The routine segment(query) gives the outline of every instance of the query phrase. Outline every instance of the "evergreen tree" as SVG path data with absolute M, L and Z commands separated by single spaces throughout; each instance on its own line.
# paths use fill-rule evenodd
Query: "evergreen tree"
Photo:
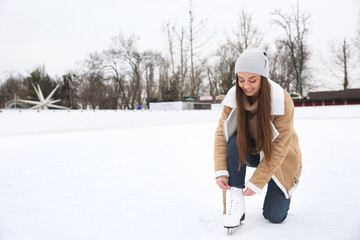
M 27 95 L 29 100 L 38 100 L 38 97 L 33 87 L 33 84 L 37 89 L 37 85 L 39 85 L 43 94 L 44 98 L 46 98 L 57 85 L 57 83 L 45 72 L 45 68 L 46 67 L 42 66 L 37 68 L 32 72 L 31 71 L 30 76 L 26 77 L 25 80 L 27 87 Z M 60 98 L 60 94 L 56 91 L 54 95 L 53 94 L 53 99 L 57 99 Z

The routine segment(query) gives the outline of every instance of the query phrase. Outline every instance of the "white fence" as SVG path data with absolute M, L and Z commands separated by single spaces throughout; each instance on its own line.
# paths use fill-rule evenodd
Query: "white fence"
M 221 104 L 202 103 L 200 102 L 182 102 L 178 101 L 176 102 L 167 102 L 151 103 L 150 102 L 149 107 L 151 111 L 172 111 L 177 110 L 175 111 L 188 110 L 221 110 L 222 106 Z

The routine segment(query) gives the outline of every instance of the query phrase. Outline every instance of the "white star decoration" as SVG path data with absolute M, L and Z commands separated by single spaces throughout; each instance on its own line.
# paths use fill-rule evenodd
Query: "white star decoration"
M 60 84 L 57 85 L 54 90 L 50 93 L 46 99 L 45 100 L 39 85 L 37 83 L 37 88 L 32 84 L 37 95 L 39 99 L 39 101 L 23 100 L 18 100 L 18 101 L 26 103 L 36 105 L 30 108 L 31 109 L 48 109 L 48 107 L 60 109 L 70 109 L 68 108 L 56 105 L 53 104 L 62 100 L 53 100 L 51 99 L 57 89 L 60 85 Z

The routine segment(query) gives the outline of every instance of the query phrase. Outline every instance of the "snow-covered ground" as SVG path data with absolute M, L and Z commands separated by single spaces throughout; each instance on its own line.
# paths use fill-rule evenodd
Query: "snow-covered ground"
M 216 111 L 153 112 L 75 111 L 1 111 L 0 117 L 0 240 L 86 240 L 153 239 L 351 239 L 360 239 L 360 163 L 358 153 L 360 130 L 360 106 L 336 106 L 330 107 L 316 107 L 296 108 L 295 128 L 298 133 L 302 150 L 304 167 L 300 185 L 292 200 L 288 217 L 283 224 L 271 224 L 261 216 L 264 194 L 246 198 L 246 219 L 241 229 L 232 236 L 226 236 L 226 231 L 222 226 L 222 195 L 213 178 L 213 147 L 214 133 L 220 113 Z M 248 171 L 248 179 L 253 171 Z

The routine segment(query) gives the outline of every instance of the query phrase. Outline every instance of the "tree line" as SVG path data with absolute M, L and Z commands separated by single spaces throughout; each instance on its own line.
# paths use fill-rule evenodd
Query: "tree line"
M 206 93 L 214 96 L 225 94 L 233 86 L 235 62 L 240 53 L 248 48 L 260 47 L 267 50 L 271 63 L 270 77 L 289 92 L 299 92 L 299 87 L 309 89 L 317 85 L 312 80 L 312 69 L 309 65 L 311 54 L 307 40 L 310 27 L 309 23 L 310 15 L 305 12 L 298 14 L 294 12 L 287 13 L 277 9 L 272 12 L 272 24 L 282 29 L 283 34 L 281 38 L 275 40 L 271 45 L 263 40 L 264 37 L 253 21 L 253 16 L 243 9 L 238 14 L 238 19 L 235 29 L 220 43 L 212 51 L 208 50 L 209 37 L 205 33 L 207 22 L 197 18 L 191 0 L 189 4 L 188 26 L 179 26 L 171 21 L 163 25 L 163 32 L 166 39 L 166 51 L 159 52 L 154 50 L 140 51 L 138 46 L 140 40 L 135 34 L 127 35 L 121 32 L 112 39 L 110 47 L 99 53 L 97 52 L 91 54 L 79 64 L 77 70 L 67 72 L 60 78 L 54 79 L 47 74 L 44 66 L 38 67 L 26 77 L 19 74 L 8 77 L 0 86 L 0 108 L 3 108 L 6 102 L 14 98 L 37 100 L 36 94 L 32 86 L 38 84 L 46 97 L 57 84 L 61 83 L 59 90 L 54 94 L 54 99 L 61 99 L 60 105 L 74 109 L 90 107 L 104 109 L 134 109 L 140 106 L 146 107 L 150 102 L 169 101 L 180 101 L 189 96 L 195 97 Z M 343 83 L 344 89 L 350 88 L 349 77 L 353 71 L 352 64 L 355 58 L 360 58 L 360 19 L 355 37 L 350 41 L 345 39 L 341 42 L 332 41 L 330 54 L 332 59 L 329 63 L 333 72 Z M 301 78 L 301 86 L 297 80 Z

